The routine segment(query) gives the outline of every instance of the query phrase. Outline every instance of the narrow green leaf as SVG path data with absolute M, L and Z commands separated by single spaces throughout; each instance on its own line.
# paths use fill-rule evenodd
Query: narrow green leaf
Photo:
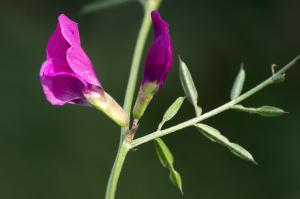
M 198 116 L 201 115 L 202 109 L 197 105 L 198 103 L 198 93 L 191 75 L 187 66 L 179 57 L 179 72 L 181 84 L 186 95 L 188 99 L 193 105 Z
M 167 168 L 170 169 L 173 167 L 174 159 L 174 158 L 171 152 L 163 140 L 159 138 L 158 138 L 154 140 L 155 144 L 155 148 L 159 159 L 162 165 Z
M 287 113 L 288 112 L 286 112 L 283 110 L 282 109 L 270 106 L 263 106 L 259 108 L 258 114 L 265 117 L 271 117 L 280 116 Z
M 236 105 L 231 108 L 234 110 L 245 112 L 252 114 L 257 114 L 264 117 L 273 117 L 280 116 L 287 113 L 283 110 L 279 108 L 270 106 L 262 106 L 258 108 L 247 107 L 240 105 Z
M 170 172 L 169 176 L 170 180 L 180 191 L 183 196 L 182 181 L 181 176 L 175 169 L 171 169 L 173 170 L 170 170 Z
M 160 130 L 164 124 L 166 122 L 172 119 L 178 112 L 181 107 L 183 102 L 184 102 L 185 97 L 178 97 L 171 105 L 166 111 L 164 114 L 163 118 L 159 125 L 158 130 Z
M 235 143 L 231 143 L 231 146 L 229 148 L 231 152 L 242 159 L 244 159 L 244 160 L 253 162 L 254 164 L 258 164 L 257 163 L 254 159 L 252 155 L 245 149 L 241 146 Z
M 155 144 L 155 148 L 159 159 L 162 165 L 168 169 L 170 173 L 169 177 L 171 181 L 181 192 L 183 195 L 182 186 L 182 182 L 180 174 L 175 170 L 173 165 L 174 163 L 174 158 L 170 150 L 162 139 L 158 138 L 154 140 Z
M 231 100 L 235 99 L 236 98 L 241 94 L 245 80 L 246 75 L 245 71 L 243 67 L 243 65 L 242 65 L 238 74 L 237 75 L 232 88 L 230 98 L 231 96 Z
M 216 129 L 207 125 L 199 123 L 194 126 L 200 131 L 200 132 L 212 141 L 213 141 L 225 146 L 226 147 L 234 154 L 243 159 L 254 163 L 257 164 L 251 154 L 245 149 L 239 145 L 231 142 Z
M 81 14 L 87 14 L 99 11 L 113 7 L 129 2 L 136 1 L 138 0 L 100 0 L 102 1 L 98 0 L 93 2 L 92 2 L 85 5 L 81 10 Z

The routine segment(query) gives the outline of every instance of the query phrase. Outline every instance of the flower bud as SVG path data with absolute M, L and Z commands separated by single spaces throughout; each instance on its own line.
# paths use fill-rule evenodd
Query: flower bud
M 154 31 L 154 41 L 148 52 L 145 65 L 144 71 L 144 75 L 137 98 L 134 108 L 133 113 L 135 119 L 140 119 L 143 115 L 148 105 L 156 92 L 162 87 L 164 83 L 168 73 L 171 68 L 172 64 L 172 50 L 171 39 L 169 33 L 169 26 L 167 22 L 162 19 L 158 11 L 152 11 L 151 15 Z

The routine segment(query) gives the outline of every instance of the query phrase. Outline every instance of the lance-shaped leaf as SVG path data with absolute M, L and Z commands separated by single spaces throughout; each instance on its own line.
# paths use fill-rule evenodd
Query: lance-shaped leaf
M 240 105 L 236 105 L 231 108 L 234 110 L 245 112 L 252 114 L 257 114 L 264 117 L 273 117 L 280 116 L 284 114 L 285 114 L 289 113 L 279 108 L 270 106 L 262 106 L 258 108 L 247 107 Z
M 241 94 L 243 87 L 246 75 L 245 71 L 243 67 L 243 64 L 242 64 L 239 72 L 238 75 L 237 75 L 232 88 L 230 98 L 231 96 L 231 100 L 235 99 L 236 98 Z
M 199 123 L 194 126 L 201 132 L 201 133 L 209 139 L 214 142 L 216 142 L 226 147 L 234 154 L 243 159 L 255 163 L 253 164 L 257 164 L 251 154 L 245 149 L 239 145 L 231 142 L 216 129 L 207 125 Z
M 183 97 L 178 97 L 167 110 L 164 114 L 163 118 L 158 127 L 158 130 L 161 130 L 162 127 L 165 123 L 166 122 L 172 119 L 178 112 L 182 105 L 182 102 L 183 104 L 185 98 Z
M 117 6 L 128 2 L 136 1 L 138 0 L 98 0 L 87 4 L 82 8 L 81 13 L 84 14 L 92 13 L 94 12 L 103 10 L 109 8 Z
M 198 93 L 191 75 L 189 70 L 186 64 L 179 58 L 179 72 L 181 84 L 185 93 L 185 94 L 190 102 L 192 103 L 195 109 L 197 116 L 201 115 L 202 110 L 198 105 Z
M 174 163 L 174 158 L 170 150 L 162 139 L 158 138 L 154 140 L 155 144 L 155 148 L 159 159 L 162 165 L 168 169 L 170 173 L 169 176 L 170 180 L 181 192 L 183 195 L 182 186 L 182 180 L 180 174 L 175 170 L 173 165 Z
M 155 145 L 156 151 L 160 161 L 163 166 L 169 169 L 173 167 L 174 159 L 174 158 L 171 152 L 163 140 L 159 138 L 158 138 L 156 139 L 155 140 Z

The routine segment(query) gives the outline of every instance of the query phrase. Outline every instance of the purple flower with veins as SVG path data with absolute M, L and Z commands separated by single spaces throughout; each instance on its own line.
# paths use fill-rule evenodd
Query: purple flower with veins
M 154 41 L 148 52 L 145 65 L 144 71 L 144 75 L 137 99 L 133 110 L 133 114 L 135 119 L 140 119 L 143 115 L 148 105 L 152 99 L 155 93 L 161 88 L 164 83 L 168 73 L 170 71 L 172 64 L 172 50 L 171 39 L 169 33 L 169 26 L 167 22 L 162 19 L 158 11 L 152 11 L 151 15 L 154 31 Z
M 77 24 L 64 15 L 62 13 L 58 18 L 58 23 L 55 31 L 50 38 L 46 49 L 47 57 L 46 61 L 44 62 L 40 71 L 40 77 L 43 89 L 47 99 L 51 104 L 60 106 L 67 103 L 76 104 L 81 104 L 86 103 L 83 92 L 86 88 L 99 87 L 102 91 L 102 87 L 95 74 L 92 63 L 81 47 L 79 32 Z
M 40 78 L 43 90 L 48 101 L 53 105 L 61 106 L 65 104 L 78 104 L 91 105 L 101 110 L 102 111 L 122 126 L 126 126 L 128 122 L 128 118 L 127 115 L 119 105 L 114 101 L 112 97 L 105 93 L 96 75 L 90 60 L 82 48 L 80 42 L 80 37 L 78 27 L 76 23 L 63 14 L 58 17 L 58 23 L 56 29 L 50 38 L 46 49 L 47 57 L 46 61 L 43 64 L 40 71 Z

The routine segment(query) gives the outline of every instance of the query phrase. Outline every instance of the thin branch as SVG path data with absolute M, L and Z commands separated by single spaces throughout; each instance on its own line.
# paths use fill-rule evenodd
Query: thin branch
M 134 139 L 130 145 L 131 148 L 134 148 L 140 145 L 166 135 L 187 127 L 191 126 L 199 122 L 216 115 L 222 112 L 231 108 L 232 106 L 237 104 L 253 95 L 264 88 L 274 83 L 284 75 L 287 70 L 297 63 L 300 59 L 300 55 L 299 55 L 280 70 L 264 81 L 255 87 L 251 89 L 242 95 L 223 105 L 204 114 L 200 116 L 186 121 L 169 128 L 160 131 L 156 131 L 140 138 Z

